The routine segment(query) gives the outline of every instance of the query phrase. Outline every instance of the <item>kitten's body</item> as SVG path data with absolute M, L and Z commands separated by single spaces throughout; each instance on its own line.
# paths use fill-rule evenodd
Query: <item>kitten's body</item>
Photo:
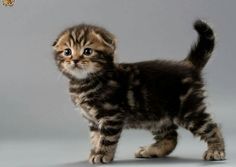
M 90 122 L 91 140 L 93 146 L 90 157 L 90 162 L 95 163 L 106 163 L 112 161 L 121 132 L 123 128 L 139 128 L 151 131 L 155 137 L 156 142 L 150 146 L 142 147 L 136 152 L 135 156 L 148 158 L 155 156 L 160 157 L 165 156 L 174 150 L 177 143 L 177 124 L 189 130 L 195 135 L 199 136 L 208 143 L 208 150 L 204 155 L 204 159 L 209 160 L 219 160 L 224 159 L 224 144 L 223 139 L 217 126 L 205 111 L 203 83 L 201 76 L 201 70 L 204 66 L 209 58 L 214 46 L 214 38 L 212 30 L 205 23 L 199 21 L 194 24 L 200 35 L 198 43 L 191 50 L 190 54 L 185 60 L 177 62 L 157 60 L 137 63 L 123 64 L 117 64 L 113 62 L 115 46 L 113 36 L 103 29 L 96 27 L 83 27 L 84 25 L 69 29 L 70 34 L 67 40 L 65 35 L 67 30 L 59 37 L 54 46 L 56 51 L 55 58 L 59 68 L 70 80 L 70 91 L 72 100 L 76 106 L 80 108 L 84 117 Z M 90 38 L 90 46 L 95 51 L 90 55 L 76 54 L 77 48 L 81 49 L 86 43 L 86 41 L 80 43 L 82 35 L 87 33 L 87 42 Z M 67 56 L 59 56 L 65 48 L 69 46 L 73 49 L 76 43 L 79 44 L 71 54 L 68 65 Z M 75 76 L 79 73 L 74 74 L 76 65 L 69 67 L 75 59 L 78 64 L 78 70 L 82 71 L 84 75 Z M 88 66 L 83 66 L 86 61 Z M 67 42 L 71 43 L 76 42 L 72 45 Z
M 70 85 L 70 89 L 72 100 L 74 96 L 79 96 L 80 101 L 86 100 L 87 104 L 96 105 L 102 106 L 107 103 L 111 104 L 113 106 L 118 106 L 120 112 L 124 115 L 127 125 L 140 124 L 138 121 L 148 121 L 152 120 L 157 121 L 167 116 L 172 119 L 180 112 L 180 97 L 186 94 L 190 87 L 194 84 L 190 79 L 201 82 L 201 79 L 197 72 L 193 69 L 191 65 L 185 62 L 175 62 L 161 61 L 155 60 L 157 61 L 151 61 L 129 64 L 117 64 L 113 69 L 108 72 L 104 71 L 101 76 L 97 76 L 89 78 L 88 82 L 82 81 L 71 80 Z M 73 101 L 77 104 L 77 98 Z M 81 101 L 78 105 L 82 105 Z M 92 121 L 96 121 L 95 117 Z M 80 87 L 85 88 L 80 90 Z

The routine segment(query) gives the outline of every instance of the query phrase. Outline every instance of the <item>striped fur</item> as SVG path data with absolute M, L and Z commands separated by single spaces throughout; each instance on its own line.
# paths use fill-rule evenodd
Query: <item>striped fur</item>
M 187 58 L 186 59 L 186 60 L 191 62 L 196 68 L 196 69 L 201 70 L 205 65 L 208 61 L 211 56 L 212 53 L 215 45 L 215 40 L 214 33 L 210 26 L 205 22 L 201 20 L 197 20 L 194 24 L 194 28 L 198 33 L 199 34 L 198 41 L 193 45 Z
M 200 34 L 199 41 L 192 49 L 189 56 L 183 61 L 176 62 L 170 61 L 158 60 L 134 63 L 121 63 L 119 64 L 114 62 L 116 43 L 114 36 L 106 30 L 100 27 L 89 25 L 80 25 L 67 29 L 61 33 L 53 45 L 56 64 L 61 72 L 70 79 L 69 89 L 72 100 L 76 107 L 80 108 L 82 115 L 88 120 L 91 133 L 91 141 L 92 147 L 89 161 L 94 164 L 111 162 L 114 158 L 116 148 L 123 129 L 128 129 L 132 128 L 149 130 L 154 136 L 155 142 L 149 146 L 141 147 L 134 155 L 139 158 L 164 157 L 171 153 L 175 148 L 177 144 L 177 133 L 176 131 L 178 126 L 184 127 L 203 140 L 207 142 L 208 148 L 204 155 L 204 160 L 221 160 L 225 158 L 224 145 L 223 138 L 217 124 L 212 119 L 206 110 L 204 91 L 204 84 L 201 75 L 201 70 L 207 62 L 206 53 L 210 53 L 213 49 L 213 32 L 206 23 L 198 21 L 195 24 L 195 28 Z M 206 44 L 212 44 L 207 48 Z

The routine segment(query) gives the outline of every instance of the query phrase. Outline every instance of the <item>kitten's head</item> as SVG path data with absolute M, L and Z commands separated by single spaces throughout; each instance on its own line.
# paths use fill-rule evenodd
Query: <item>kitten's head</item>
M 95 26 L 82 24 L 80 25 L 69 28 L 62 32 L 54 43 L 53 46 L 56 63 L 60 71 L 68 77 L 76 79 L 85 79 L 88 75 L 97 73 L 113 66 L 114 53 L 116 48 L 115 36 L 103 28 Z

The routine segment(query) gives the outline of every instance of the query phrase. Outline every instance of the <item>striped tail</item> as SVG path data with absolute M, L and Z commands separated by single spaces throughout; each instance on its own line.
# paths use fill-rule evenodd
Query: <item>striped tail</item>
M 201 20 L 197 20 L 194 24 L 194 28 L 198 33 L 198 39 L 196 43 L 192 46 L 187 58 L 185 58 L 185 61 L 189 61 L 194 65 L 196 69 L 201 70 L 202 70 L 204 66 L 205 66 L 212 54 L 215 44 L 215 38 L 214 33 L 211 27 L 205 22 Z

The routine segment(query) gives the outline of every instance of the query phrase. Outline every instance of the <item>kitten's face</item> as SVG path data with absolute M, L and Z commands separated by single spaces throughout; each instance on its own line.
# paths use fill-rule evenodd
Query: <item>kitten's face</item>
M 89 74 L 93 74 L 105 69 L 113 64 L 113 58 L 116 46 L 114 36 L 110 33 L 104 29 L 99 27 L 88 25 L 80 25 L 68 29 L 63 32 L 54 43 L 53 45 L 55 56 L 56 63 L 63 74 L 70 78 L 78 79 L 82 79 L 86 78 Z

